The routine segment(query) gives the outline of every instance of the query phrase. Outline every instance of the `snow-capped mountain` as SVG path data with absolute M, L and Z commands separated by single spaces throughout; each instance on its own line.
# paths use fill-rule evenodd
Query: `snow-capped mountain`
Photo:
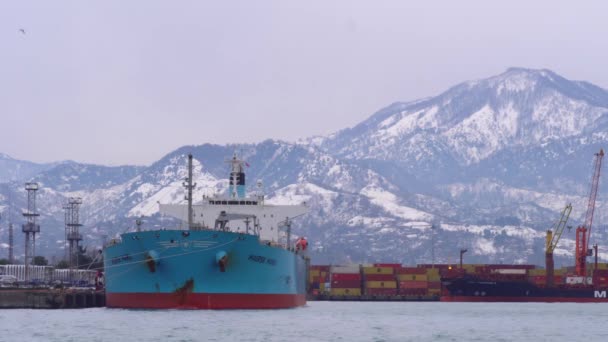
M 184 203 L 182 182 L 186 175 L 186 154 L 194 155 L 195 200 L 224 191 L 227 186 L 228 166 L 224 161 L 236 151 L 248 161 L 247 179 L 250 192 L 256 190 L 256 180 L 261 181 L 269 203 L 307 203 L 312 211 L 295 221 L 295 233 L 308 236 L 313 243 L 312 259 L 319 262 L 353 262 L 396 261 L 408 263 L 425 262 L 454 262 L 461 247 L 469 248 L 468 260 L 472 262 L 524 262 L 543 263 L 544 234 L 568 202 L 575 207 L 569 224 L 576 227 L 584 216 L 594 154 L 608 142 L 608 92 L 589 83 L 567 80 L 551 71 L 513 68 L 500 75 L 460 84 L 435 97 L 390 105 L 356 126 L 325 137 L 317 137 L 295 143 L 268 140 L 257 144 L 184 146 L 149 166 L 106 167 L 64 162 L 23 172 L 17 164 L 2 164 L 6 175 L 19 175 L 0 189 L 0 211 L 7 218 L 8 197 L 12 198 L 12 220 L 20 223 L 20 212 L 25 206 L 24 180 L 33 179 L 42 185 L 38 206 L 42 214 L 41 250 L 51 254 L 63 245 L 63 204 L 69 196 L 83 197 L 82 215 L 86 242 L 97 246 L 102 239 L 130 229 L 136 217 L 144 216 L 144 228 L 179 225 L 176 221 L 158 216 L 158 203 Z M 605 196 L 608 185 L 602 178 L 593 240 L 605 246 L 608 203 Z M 572 264 L 573 233 L 566 233 L 556 252 L 558 263 Z M 0 223 L 0 239 L 6 242 L 6 224 Z M 608 260 L 608 248 L 601 247 L 601 257 Z

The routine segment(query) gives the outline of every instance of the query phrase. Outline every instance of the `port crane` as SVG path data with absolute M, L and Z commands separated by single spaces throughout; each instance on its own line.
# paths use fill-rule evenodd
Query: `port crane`
M 553 226 L 552 229 L 547 230 L 546 241 L 546 256 L 545 260 L 546 264 L 546 287 L 554 287 L 554 264 L 553 253 L 558 243 L 565 228 L 570 215 L 572 210 L 572 206 L 573 205 L 569 204 L 562 210 L 560 218 Z
M 590 237 L 593 219 L 601 169 L 602 159 L 604 155 L 603 149 L 599 149 L 601 150 L 595 154 L 594 169 L 589 197 L 587 210 L 585 218 L 584 225 L 577 227 L 576 232 L 575 269 L 577 276 L 586 276 L 586 258 L 594 253 L 588 247 Z

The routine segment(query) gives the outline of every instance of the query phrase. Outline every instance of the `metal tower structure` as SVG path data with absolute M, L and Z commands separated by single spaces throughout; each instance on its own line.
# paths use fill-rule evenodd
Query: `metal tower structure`
M 23 211 L 23 215 L 27 222 L 22 225 L 22 232 L 25 233 L 25 280 L 30 281 L 29 266 L 33 263 L 33 259 L 35 255 L 35 240 L 36 234 L 40 232 L 40 226 L 36 223 L 36 219 L 39 215 L 36 209 L 36 192 L 40 189 L 37 183 L 27 182 L 29 183 L 25 183 L 25 189 L 27 192 L 27 201 L 28 206 L 27 211 Z
M 78 267 L 79 243 L 82 239 L 82 235 L 80 234 L 79 229 L 82 225 L 79 221 L 79 210 L 82 203 L 82 199 L 77 197 L 72 197 L 68 199 L 67 205 L 63 207 L 66 208 L 66 244 L 68 247 L 68 260 L 69 268 L 73 269 Z
M 587 210 L 585 218 L 585 222 L 583 226 L 579 226 L 576 230 L 576 237 L 575 264 L 576 274 L 579 276 L 586 276 L 586 258 L 592 254 L 592 252 L 588 247 L 592 226 L 596 200 L 599 184 L 601 170 L 602 160 L 604 153 L 603 149 L 600 149 L 599 153 L 595 153 L 594 169 L 589 197 Z
M 193 163 L 192 165 L 193 158 L 192 154 L 188 154 L 188 176 L 183 183 L 183 185 L 187 192 L 185 198 L 188 202 L 188 229 L 191 230 L 194 228 L 193 221 L 193 213 L 192 200 L 193 202 L 192 194 L 192 190 L 196 187 L 196 183 L 192 184 L 193 172 Z

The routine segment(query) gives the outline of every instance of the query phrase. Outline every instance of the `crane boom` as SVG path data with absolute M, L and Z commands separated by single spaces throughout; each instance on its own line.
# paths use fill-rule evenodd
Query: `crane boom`
M 546 246 L 546 287 L 554 287 L 554 266 L 553 253 L 560 239 L 568 220 L 572 210 L 572 205 L 568 204 L 563 210 L 561 214 L 560 219 L 556 222 L 552 228 L 547 231 Z
M 585 218 L 585 222 L 583 226 L 579 226 L 576 231 L 576 272 L 578 276 L 586 276 L 586 258 L 589 254 L 588 244 L 590 239 L 596 200 L 599 185 L 599 181 L 601 170 L 602 159 L 604 155 L 603 149 L 600 149 L 599 153 L 595 153 L 595 158 L 594 169 L 589 197 L 587 210 Z
M 550 231 L 552 233 L 547 235 L 551 237 L 547 239 L 546 252 L 549 253 L 553 253 L 558 243 L 565 228 L 572 210 L 572 205 L 568 204 L 562 211 L 560 218 L 554 225 Z

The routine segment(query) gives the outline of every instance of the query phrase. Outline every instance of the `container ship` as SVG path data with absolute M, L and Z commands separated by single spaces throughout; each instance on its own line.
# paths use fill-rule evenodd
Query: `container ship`
M 598 262 L 598 246 L 589 247 L 596 200 L 599 186 L 601 168 L 604 152 L 601 148 L 595 155 L 591 185 L 584 224 L 577 227 L 575 241 L 575 266 L 562 272 L 555 272 L 554 267 L 553 253 L 567 224 L 572 208 L 571 204 L 566 205 L 559 218 L 551 229 L 547 230 L 545 250 L 545 269 L 536 273 L 527 268 L 518 268 L 514 264 L 510 269 L 502 266 L 497 269 L 485 269 L 473 275 L 467 274 L 447 277 L 442 280 L 444 289 L 441 301 L 467 301 L 486 302 L 491 301 L 550 302 L 608 302 L 608 270 L 602 268 Z M 591 265 L 587 264 L 587 257 L 595 255 L 595 263 Z
M 227 161 L 231 166 L 228 194 L 222 197 L 204 198 L 202 204 L 192 205 L 192 156 L 188 155 L 188 177 L 184 183 L 187 193 L 188 205 L 160 205 L 160 212 L 188 222 L 187 229 L 167 229 L 140 231 L 125 233 L 104 248 L 106 304 L 110 308 L 177 309 L 259 309 L 288 308 L 305 305 L 306 301 L 306 284 L 308 265 L 304 244 L 291 245 L 291 220 L 307 212 L 307 205 L 270 205 L 264 203 L 264 196 L 261 191 L 250 197 L 245 196 L 245 183 L 244 162 L 235 155 Z
M 442 278 L 442 292 L 441 301 L 476 302 L 608 302 L 608 264 L 598 264 L 589 269 L 590 277 L 571 275 L 574 270 L 570 268 L 556 270 L 551 281 L 545 268 L 534 268 L 530 265 L 504 265 L 482 266 L 472 272 L 463 269 Z

